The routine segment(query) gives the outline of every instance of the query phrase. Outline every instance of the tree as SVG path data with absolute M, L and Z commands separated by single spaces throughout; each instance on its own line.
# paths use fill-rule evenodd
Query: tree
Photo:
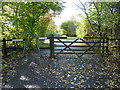
M 53 20 L 52 19 L 49 23 L 48 27 L 47 30 L 48 28 L 47 35 L 48 37 L 49 35 L 50 34 L 54 34 L 60 32 L 57 30 L 57 26 Z
M 60 27 L 61 27 L 62 31 L 62 33 L 67 35 L 68 36 L 75 36 L 76 34 L 76 27 L 77 27 L 74 23 L 73 21 L 69 20 L 64 22 L 63 22 Z
M 32 41 L 34 37 L 34 33 L 37 33 L 41 35 L 39 36 L 45 36 L 46 31 L 48 24 L 53 16 L 53 13 L 49 14 L 51 13 L 48 11 L 52 10 L 54 13 L 58 14 L 55 12 L 62 12 L 60 11 L 64 8 L 63 7 L 62 3 L 56 2 L 2 2 L 2 24 L 3 22 L 2 27 L 3 25 L 2 30 L 2 31 L 4 35 L 4 37 L 9 38 L 24 38 L 25 34 L 28 33 L 29 35 L 29 39 L 30 43 Z M 33 46 L 31 45 L 33 44 L 29 43 L 31 47 Z
M 116 9 L 118 5 L 119 7 L 119 2 L 96 2 L 84 3 L 80 2 L 80 4 L 84 7 L 80 7 L 78 4 L 77 7 L 80 8 L 86 15 L 86 19 L 87 19 L 92 30 L 93 31 L 95 32 L 98 37 L 98 35 L 101 36 L 107 34 L 107 36 L 113 37 L 113 34 L 115 34 L 114 30 L 115 31 L 116 24 L 118 23 L 119 14 L 118 9 Z
M 93 35 L 89 34 L 89 31 L 92 30 L 92 32 L 95 32 L 92 34 L 96 34 L 93 36 L 98 36 L 103 37 L 105 36 L 109 38 L 120 38 L 119 24 L 120 20 L 120 6 L 119 8 L 120 2 L 94 2 L 84 3 L 80 2 L 80 3 L 82 6 L 82 7 L 78 5 L 77 4 L 78 8 L 79 8 L 84 12 L 89 23 L 88 23 L 91 29 L 87 29 L 89 30 L 87 31 L 88 33 L 87 35 L 91 36 Z M 114 41 L 114 45 L 115 43 L 118 47 L 120 44 L 118 39 L 118 41 L 117 45 Z M 111 47 L 111 43 L 113 43 L 112 40 L 109 44 Z M 120 50 L 120 48 L 118 48 L 117 51 L 118 53 Z M 87 26 L 86 24 L 85 26 Z
M 82 19 L 81 21 L 77 23 L 78 28 L 77 26 L 76 30 L 76 34 L 79 38 L 80 37 L 90 36 L 95 35 L 93 34 L 94 32 L 93 33 L 90 27 L 89 23 L 87 19 Z

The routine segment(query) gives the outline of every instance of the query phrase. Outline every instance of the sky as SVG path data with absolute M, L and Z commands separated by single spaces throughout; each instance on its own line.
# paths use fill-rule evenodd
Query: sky
M 60 17 L 56 17 L 52 19 L 55 21 L 55 22 L 57 26 L 61 25 L 61 23 L 67 20 L 70 20 L 71 17 L 77 17 L 77 14 L 81 13 L 80 12 L 80 10 L 78 10 L 75 4 L 76 2 L 75 1 L 77 0 L 62 0 L 67 2 L 64 4 L 65 8 L 64 9 L 59 16 Z M 79 19 L 79 18 L 78 17 L 78 19 Z
M 53 18 L 53 19 L 58 27 L 63 23 L 61 22 L 67 21 L 65 20 L 70 20 L 71 17 L 75 17 L 78 21 L 82 19 L 83 18 L 79 16 L 78 18 L 78 14 L 86 15 L 83 13 L 84 12 L 79 9 L 78 8 L 76 5 L 76 4 L 80 6 L 79 0 L 63 0 L 61 1 L 65 1 L 67 3 L 63 4 L 65 7 L 65 8 L 61 13 L 59 16 L 60 17 L 57 17 Z M 113 2 L 118 1 L 116 2 L 120 1 L 120 0 L 80 0 L 80 1 L 84 3 L 85 2 L 100 1 L 98 2 L 102 1 L 100 2 L 106 1 L 108 2 L 115 1 Z

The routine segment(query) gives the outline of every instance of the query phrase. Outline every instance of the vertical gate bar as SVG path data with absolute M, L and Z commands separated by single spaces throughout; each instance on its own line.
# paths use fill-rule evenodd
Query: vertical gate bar
M 107 46 L 106 49 L 106 53 L 108 57 L 108 49 L 109 43 L 109 39 L 110 38 L 106 37 Z
M 39 55 L 40 53 L 40 48 L 38 42 L 38 38 L 36 38 L 36 44 L 38 51 Z
M 50 58 L 55 58 L 54 55 L 54 35 L 52 33 L 50 36 Z
M 100 32 L 100 42 L 102 42 L 102 36 L 103 38 L 102 32 Z M 100 53 L 102 53 L 102 48 L 103 50 L 102 46 L 102 43 L 100 43 Z M 99 30 L 100 30 L 100 29 L 99 28 Z
M 102 52 L 102 48 L 103 50 L 102 45 L 101 41 L 102 43 L 102 38 L 100 36 L 99 40 L 100 38 L 100 50 L 99 54 L 103 53 Z
M 37 36 L 35 32 L 34 36 L 36 40 L 36 46 L 38 50 L 39 55 L 40 53 L 40 49 L 38 41 L 39 38 Z
M 13 47 L 17 46 L 16 45 L 16 41 L 13 41 L 13 45 L 15 45 Z M 15 37 L 12 39 L 17 39 Z M 14 47 L 13 50 L 15 50 Z
M 23 51 L 22 55 L 25 56 L 25 52 L 28 40 L 27 36 L 28 38 L 28 34 L 27 33 L 25 38 L 24 42 L 25 40 L 24 44 Z
M 118 49 L 117 51 L 118 51 L 117 55 L 120 55 L 120 39 L 118 38 L 117 44 L 118 46 L 117 45 Z
M 102 57 L 106 56 L 105 55 L 105 50 L 104 46 L 105 42 L 105 37 L 103 37 L 103 42 L 102 53 Z
M 6 40 L 7 39 L 3 38 L 3 49 L 4 47 L 3 53 L 3 57 L 7 55 L 6 46 Z

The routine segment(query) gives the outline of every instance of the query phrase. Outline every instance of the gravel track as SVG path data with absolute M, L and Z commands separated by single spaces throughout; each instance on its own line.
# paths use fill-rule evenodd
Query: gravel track
M 120 84 L 119 86 L 120 80 L 120 75 L 118 74 L 114 74 L 114 72 L 109 72 L 108 64 L 103 62 L 103 59 L 97 55 L 83 55 L 82 57 L 78 58 L 77 56 L 73 55 L 60 55 L 56 58 L 58 59 L 50 59 L 49 56 L 49 51 L 48 49 L 40 51 L 43 54 L 39 55 L 37 52 L 31 53 L 27 57 L 23 58 L 20 60 L 15 68 L 15 70 L 11 70 L 11 72 L 5 76 L 3 78 L 3 88 L 120 88 Z

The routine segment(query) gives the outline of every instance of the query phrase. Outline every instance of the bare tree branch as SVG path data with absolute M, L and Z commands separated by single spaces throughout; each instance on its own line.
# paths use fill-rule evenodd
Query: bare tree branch
M 95 31 L 90 20 L 90 18 L 86 10 L 86 8 L 84 4 L 79 0 L 79 1 L 83 7 L 84 8 L 79 7 L 81 6 L 75 5 L 79 8 L 86 14 L 88 22 L 89 22 L 91 29 Z
M 99 10 L 95 2 L 93 2 L 93 4 L 95 7 L 98 15 L 97 16 L 98 25 L 98 29 L 101 35 L 101 23 L 99 19 L 101 15 Z
M 113 16 L 115 17 L 115 16 L 112 9 L 110 7 L 107 3 L 104 3 L 108 8 Z

